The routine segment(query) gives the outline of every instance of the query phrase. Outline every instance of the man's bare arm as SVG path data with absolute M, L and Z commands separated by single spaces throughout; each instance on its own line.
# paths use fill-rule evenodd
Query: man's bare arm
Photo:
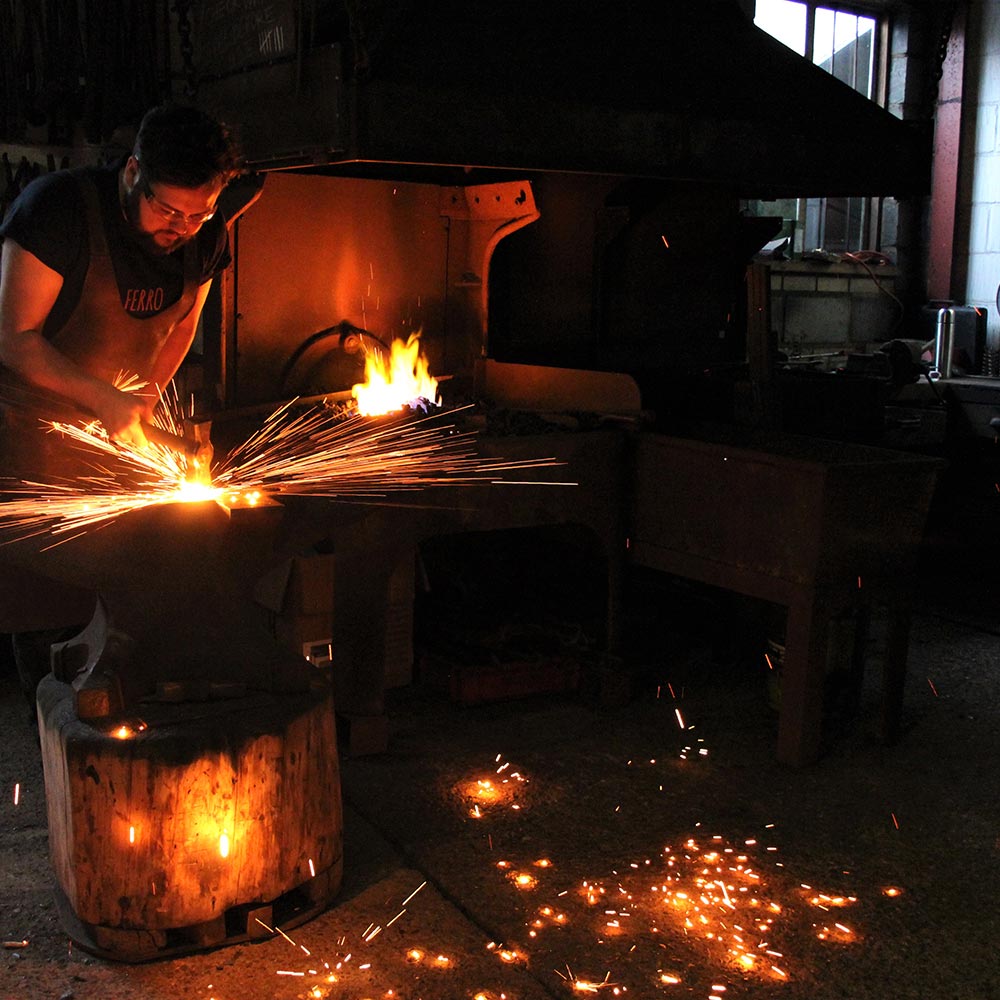
M 211 279 L 199 286 L 194 304 L 187 316 L 176 326 L 162 346 L 154 362 L 153 369 L 149 377 L 160 389 L 164 388 L 174 376 L 189 351 L 197 330 L 198 323 L 211 285 Z
M 50 343 L 41 332 L 62 285 L 63 277 L 10 238 L 4 241 L 0 258 L 0 362 L 32 384 L 73 400 L 85 410 L 97 416 L 111 435 L 142 444 L 145 440 L 139 421 L 143 411 L 142 401 L 119 391 L 108 383 L 87 373 Z

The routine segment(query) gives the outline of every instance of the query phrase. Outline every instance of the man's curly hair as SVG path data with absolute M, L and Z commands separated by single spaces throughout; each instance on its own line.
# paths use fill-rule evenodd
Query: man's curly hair
M 183 187 L 196 188 L 219 178 L 225 183 L 243 171 L 243 164 L 238 142 L 228 127 L 201 110 L 186 105 L 164 104 L 146 111 L 139 128 L 133 152 L 148 180 Z

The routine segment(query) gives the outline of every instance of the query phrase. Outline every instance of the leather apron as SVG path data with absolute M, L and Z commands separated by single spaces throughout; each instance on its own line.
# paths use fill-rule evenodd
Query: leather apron
M 164 342 L 193 308 L 201 278 L 200 265 L 194 239 L 183 248 L 183 290 L 177 302 L 152 317 L 138 319 L 125 312 L 116 277 L 96 187 L 90 179 L 79 179 L 85 209 L 89 247 L 89 263 L 80 299 L 64 326 L 52 338 L 53 345 L 88 373 L 112 383 L 120 373 L 146 379 Z M 9 371 L 3 371 L 1 394 L 8 400 L 23 400 L 27 409 L 14 405 L 3 406 L 0 434 L 0 476 L 26 480 L 61 481 L 87 473 L 88 469 L 58 435 L 47 431 L 38 418 L 70 420 L 88 416 L 55 397 L 48 398 Z M 10 542 L 6 533 L 0 532 L 0 616 L 0 631 L 12 632 L 62 626 L 88 620 L 93 608 L 93 597 L 75 576 L 72 585 L 33 573 L 31 553 L 52 544 L 47 536 Z M 81 608 L 89 608 L 81 619 Z
M 80 300 L 66 323 L 51 340 L 55 347 L 90 374 L 112 383 L 120 372 L 147 378 L 159 351 L 180 322 L 186 318 L 194 304 L 200 280 L 200 270 L 195 239 L 185 244 L 183 251 L 184 286 L 179 301 L 154 316 L 138 319 L 127 313 L 123 307 L 98 200 L 97 190 L 91 181 L 82 180 L 81 185 L 87 214 L 90 249 L 90 260 Z

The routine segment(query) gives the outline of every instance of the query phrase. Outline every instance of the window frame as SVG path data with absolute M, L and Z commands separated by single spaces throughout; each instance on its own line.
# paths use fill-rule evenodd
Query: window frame
M 892 13 L 889 4 L 854 2 L 841 3 L 836 0 L 792 0 L 805 7 L 805 52 L 801 57 L 834 76 L 829 70 L 814 62 L 816 10 L 821 9 L 874 20 L 871 96 L 852 89 L 885 110 L 888 106 L 888 83 L 891 58 L 890 44 L 892 25 Z M 834 252 L 856 252 L 860 250 L 880 250 L 882 239 L 882 206 L 884 198 L 858 197 L 835 199 L 843 203 L 847 218 L 860 216 L 860 221 L 846 234 L 844 248 L 837 248 Z M 795 244 L 790 249 L 794 254 L 817 248 L 830 249 L 823 243 L 829 228 L 830 199 L 822 195 L 796 199 Z M 854 232 L 859 233 L 858 246 L 854 246 Z

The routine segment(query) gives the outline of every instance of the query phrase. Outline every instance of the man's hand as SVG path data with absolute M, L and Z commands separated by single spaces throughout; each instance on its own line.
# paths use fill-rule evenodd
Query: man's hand
M 107 385 L 94 401 L 93 410 L 111 438 L 136 448 L 143 449 L 148 446 L 147 438 L 143 430 L 141 422 L 146 415 L 146 403 L 140 398 Z

